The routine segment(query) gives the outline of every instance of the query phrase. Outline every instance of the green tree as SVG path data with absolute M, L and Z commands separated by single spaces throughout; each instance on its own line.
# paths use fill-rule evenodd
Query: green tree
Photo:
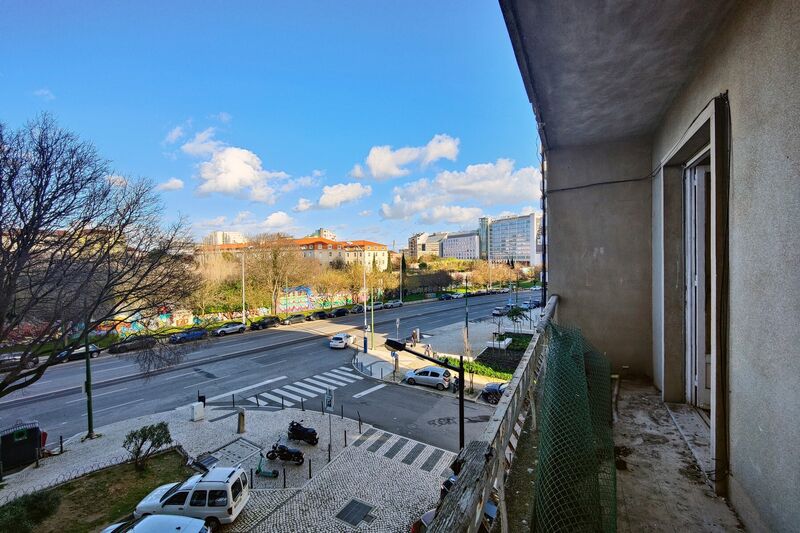
M 141 470 L 145 469 L 147 460 L 155 453 L 165 446 L 171 443 L 172 439 L 166 422 L 161 422 L 157 424 L 144 426 L 136 430 L 130 431 L 126 436 L 123 446 L 126 450 L 130 452 L 136 469 Z

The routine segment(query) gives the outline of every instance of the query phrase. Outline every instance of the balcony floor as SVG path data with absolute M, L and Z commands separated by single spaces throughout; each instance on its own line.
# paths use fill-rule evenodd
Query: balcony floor
M 624 380 L 621 385 L 614 431 L 617 472 L 618 531 L 623 533 L 647 531 L 695 531 L 716 532 L 743 531 L 742 525 L 734 512 L 722 498 L 717 497 L 706 481 L 696 461 L 655 388 L 647 383 Z

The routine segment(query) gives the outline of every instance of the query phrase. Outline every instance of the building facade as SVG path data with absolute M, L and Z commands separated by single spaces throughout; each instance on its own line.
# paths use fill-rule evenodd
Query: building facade
M 329 267 L 334 261 L 341 260 L 347 265 L 356 263 L 365 265 L 368 271 L 375 269 L 379 271 L 385 271 L 389 264 L 389 254 L 388 247 L 382 244 L 364 240 L 350 241 L 336 241 L 319 237 L 306 237 L 299 239 L 295 239 L 294 243 L 298 246 L 303 256 L 315 259 Z
M 231 244 L 242 244 L 247 242 L 247 240 L 240 232 L 217 231 L 213 231 L 203 239 L 203 244 L 211 246 L 215 246 Z
M 320 237 L 324 239 L 335 241 L 337 240 L 336 234 L 331 230 L 324 228 L 319 228 L 308 237 Z
M 472 231 L 456 233 L 448 233 L 446 238 L 441 241 L 441 257 L 446 258 L 452 258 L 470 260 L 478 259 L 480 256 L 480 241 L 478 231 Z
M 696 434 L 688 441 L 705 442 L 704 460 L 698 462 L 708 483 L 734 507 L 748 531 L 796 531 L 800 520 L 800 453 L 800 396 L 798 392 L 800 329 L 800 247 L 796 246 L 800 228 L 800 112 L 800 7 L 796 0 L 733 1 L 613 2 L 614 6 L 501 0 L 501 6 L 542 142 L 547 235 L 548 292 L 559 295 L 558 321 L 579 327 L 600 352 L 607 353 L 614 372 L 651 381 L 668 406 L 676 404 L 697 416 Z
M 538 238 L 541 219 L 535 212 L 527 215 L 503 217 L 495 219 L 488 219 L 487 258 L 495 262 L 513 262 L 517 264 L 532 266 L 541 264 L 541 242 Z M 539 245 L 537 249 L 537 240 Z
M 440 256 L 441 252 L 441 243 L 449 235 L 445 232 L 429 233 L 423 232 L 412 235 L 408 241 L 408 258 L 412 261 L 417 261 L 424 256 Z

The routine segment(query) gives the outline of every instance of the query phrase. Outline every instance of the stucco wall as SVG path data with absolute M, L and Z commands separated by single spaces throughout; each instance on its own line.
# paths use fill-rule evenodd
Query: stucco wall
M 651 143 L 649 139 L 636 139 L 631 141 L 574 148 L 553 149 L 547 152 L 548 220 L 548 268 L 549 290 L 559 295 L 558 320 L 563 323 L 578 326 L 599 351 L 608 353 L 615 373 L 652 376 L 651 303 L 651 182 L 646 180 L 563 191 L 557 190 L 588 184 L 647 176 L 650 172 Z
M 795 531 L 800 521 L 800 389 L 800 149 L 800 3 L 790 0 L 742 2 L 704 53 L 696 74 L 672 104 L 654 138 L 653 166 L 671 149 L 696 114 L 715 96 L 728 90 L 732 124 L 730 211 L 730 282 L 729 427 L 731 472 L 730 495 L 733 504 L 750 530 Z

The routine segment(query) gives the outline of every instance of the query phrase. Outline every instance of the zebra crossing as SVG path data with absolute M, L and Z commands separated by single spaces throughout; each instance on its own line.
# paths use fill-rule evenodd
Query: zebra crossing
M 449 476 L 450 466 L 456 458 L 456 454 L 437 447 L 374 428 L 370 428 L 362 434 L 353 442 L 352 446 L 402 463 L 408 466 L 432 473 L 439 473 L 443 477 Z
M 324 395 L 328 390 L 332 390 L 362 381 L 364 378 L 356 373 L 353 369 L 346 366 L 340 366 L 291 383 L 279 386 L 267 391 L 258 393 L 246 399 L 256 405 L 267 405 L 274 404 L 286 407 L 291 407 L 304 401 Z

